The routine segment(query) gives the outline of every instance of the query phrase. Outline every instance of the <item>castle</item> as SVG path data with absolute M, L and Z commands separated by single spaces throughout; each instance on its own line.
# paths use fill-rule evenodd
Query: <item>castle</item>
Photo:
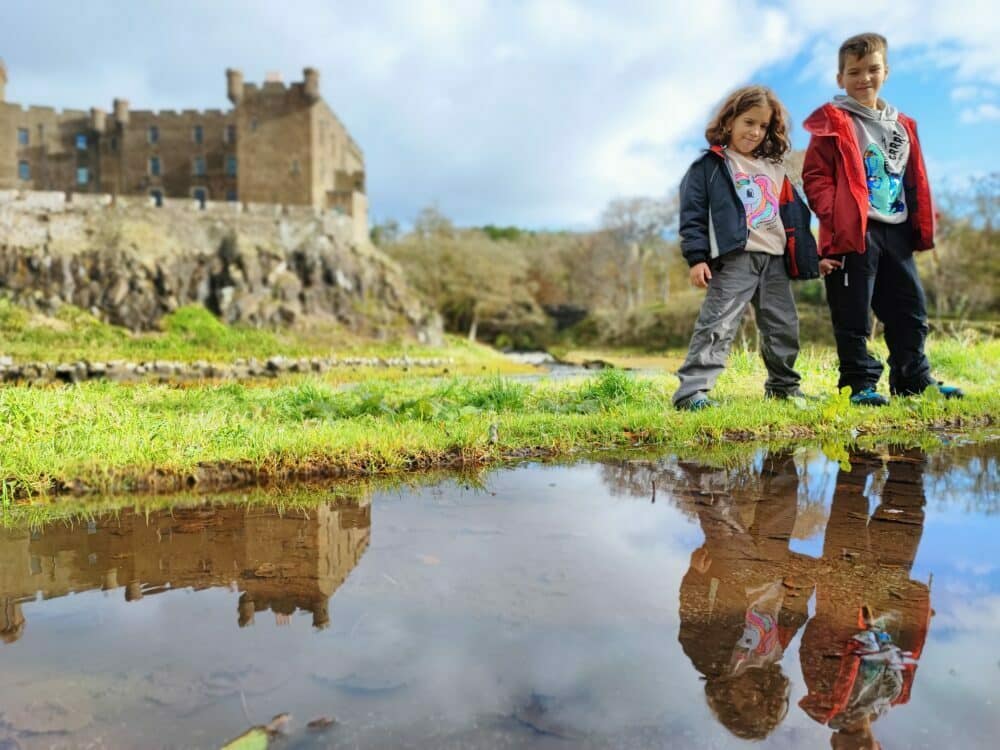
M 285 85 L 273 74 L 260 86 L 245 82 L 240 70 L 227 69 L 227 94 L 234 107 L 230 110 L 176 111 L 130 110 L 128 100 L 115 98 L 110 114 L 99 108 L 60 111 L 44 106 L 23 107 L 6 101 L 7 68 L 0 59 L 0 190 L 47 191 L 147 196 L 153 205 L 162 205 L 165 198 L 189 198 L 202 207 L 208 202 L 263 203 L 311 207 L 318 211 L 333 211 L 353 217 L 356 224 L 367 226 L 364 161 L 361 150 L 320 95 L 318 70 L 305 67 L 302 81 Z
M 21 605 L 35 600 L 38 592 L 47 600 L 85 591 L 122 589 L 120 596 L 129 602 L 172 590 L 220 588 L 236 589 L 241 593 L 235 618 L 240 628 L 252 623 L 255 616 L 267 610 L 289 616 L 298 610 L 311 613 L 313 625 L 319 629 L 329 625 L 329 601 L 361 559 L 369 543 L 371 522 L 370 498 L 339 496 L 305 510 L 281 509 L 264 505 L 214 504 L 148 512 L 128 510 L 93 517 L 83 529 L 79 524 L 56 522 L 32 529 L 0 529 L 0 645 L 19 640 L 27 624 Z

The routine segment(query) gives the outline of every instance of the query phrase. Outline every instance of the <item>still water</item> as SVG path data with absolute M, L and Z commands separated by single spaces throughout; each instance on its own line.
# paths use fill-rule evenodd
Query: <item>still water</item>
M 664 457 L 619 458 L 562 466 L 531 464 L 491 473 L 474 487 L 460 478 L 425 487 L 355 496 L 328 494 L 306 511 L 239 503 L 235 498 L 161 512 L 124 511 L 73 523 L 0 529 L 0 748 L 214 748 L 284 711 L 294 717 L 272 747 L 815 748 L 993 748 L 1000 733 L 1000 440 L 973 444 L 945 443 L 928 453 L 891 447 L 833 462 L 816 448 L 784 453 L 762 451 L 740 468 L 724 470 Z M 337 722 L 322 729 L 306 727 L 321 716 Z

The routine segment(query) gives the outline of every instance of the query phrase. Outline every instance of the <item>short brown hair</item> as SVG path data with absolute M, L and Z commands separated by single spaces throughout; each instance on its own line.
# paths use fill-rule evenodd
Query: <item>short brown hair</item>
M 850 37 L 841 44 L 838 55 L 838 73 L 843 73 L 847 60 L 848 55 L 860 59 L 874 52 L 882 52 L 884 58 L 887 58 L 888 44 L 885 37 L 872 31 Z
M 772 90 L 763 86 L 753 85 L 736 90 L 726 98 L 706 128 L 705 137 L 711 146 L 727 146 L 733 121 L 741 114 L 756 106 L 768 106 L 772 111 L 772 118 L 764 138 L 752 155 L 759 158 L 767 158 L 775 162 L 781 161 L 782 157 L 790 148 L 790 141 L 787 133 L 786 116 L 784 108 Z

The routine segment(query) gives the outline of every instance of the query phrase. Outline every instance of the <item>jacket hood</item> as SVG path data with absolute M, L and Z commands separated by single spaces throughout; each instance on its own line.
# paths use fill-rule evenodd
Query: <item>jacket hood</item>
M 873 109 L 862 104 L 850 96 L 838 95 L 833 98 L 832 102 L 834 106 L 868 120 L 879 122 L 893 122 L 898 120 L 898 110 L 879 98 L 877 102 L 877 108 Z

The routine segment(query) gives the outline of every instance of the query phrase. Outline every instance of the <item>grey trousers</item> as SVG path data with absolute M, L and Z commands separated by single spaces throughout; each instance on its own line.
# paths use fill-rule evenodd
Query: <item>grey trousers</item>
M 782 257 L 758 252 L 732 252 L 712 263 L 712 277 L 696 323 L 686 359 L 679 371 L 680 385 L 673 397 L 673 404 L 678 405 L 699 394 L 705 394 L 712 388 L 724 368 L 743 313 L 748 303 L 753 303 L 760 336 L 760 351 L 768 373 L 765 389 L 768 393 L 790 393 L 798 388 L 801 378 L 793 368 L 799 351 L 798 334 L 798 319 L 789 281 Z

